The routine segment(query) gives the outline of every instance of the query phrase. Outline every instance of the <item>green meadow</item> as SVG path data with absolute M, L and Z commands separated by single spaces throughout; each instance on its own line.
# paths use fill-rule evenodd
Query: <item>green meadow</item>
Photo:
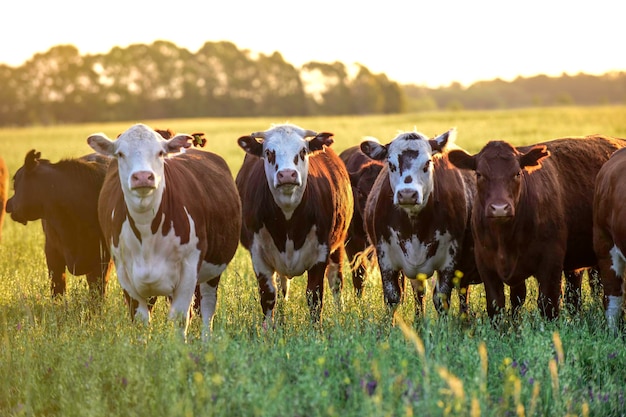
M 533 278 L 529 278 L 529 295 L 519 318 L 494 327 L 487 318 L 483 286 L 471 287 L 470 318 L 460 318 L 455 291 L 449 315 L 437 316 L 429 293 L 424 316 L 415 318 L 410 285 L 392 327 L 385 307 L 378 272 L 371 270 L 362 299 L 355 297 L 348 264 L 344 266 L 343 311 L 335 306 L 329 288 L 325 292 L 321 329 L 311 325 L 305 297 L 306 276 L 293 278 L 289 301 L 280 300 L 276 313 L 279 324 L 275 329 L 264 329 L 256 281 L 248 253 L 241 247 L 221 278 L 213 335 L 208 342 L 201 341 L 199 316 L 193 318 L 187 343 L 182 339 L 178 328 L 167 320 L 167 300 L 158 300 L 149 327 L 130 320 L 115 273 L 111 277 L 102 309 L 93 309 L 84 277 L 68 276 L 68 293 L 60 299 L 51 299 L 43 248 L 44 240 L 40 221 L 23 226 L 6 217 L 0 245 L 0 416 L 534 416 L 626 416 L 626 349 L 624 333 L 616 337 L 606 330 L 601 297 L 584 281 L 584 302 L 578 315 L 563 310 L 558 320 L 549 323 L 539 316 L 536 303 L 537 289 Z M 626 107 L 570 107 L 476 112 L 464 111 L 358 117 L 141 120 L 152 126 L 186 133 L 205 132 L 207 149 L 224 156 L 235 176 L 245 153 L 235 144 L 238 136 L 269 128 L 272 123 L 292 122 L 310 130 L 334 132 L 336 152 L 358 143 L 367 135 L 386 143 L 399 132 L 416 129 L 432 137 L 455 126 L 458 130 L 457 145 L 476 153 L 488 140 L 503 139 L 519 146 L 561 137 L 601 133 L 626 138 Z M 27 150 L 35 149 L 52 162 L 92 152 L 85 140 L 91 133 L 104 132 L 112 139 L 136 121 L 112 123 L 0 129 L 0 145 L 11 175 L 22 165 Z

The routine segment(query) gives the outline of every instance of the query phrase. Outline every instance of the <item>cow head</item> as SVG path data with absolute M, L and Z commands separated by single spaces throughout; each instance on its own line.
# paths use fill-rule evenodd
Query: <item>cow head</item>
M 6 202 L 6 212 L 11 215 L 12 220 L 26 225 L 28 221 L 32 221 L 40 219 L 44 217 L 44 201 L 46 197 L 44 180 L 45 181 L 46 170 L 40 167 L 49 166 L 49 161 L 40 159 L 42 154 L 33 149 L 26 154 L 24 165 L 18 169 L 13 179 L 14 195 Z
M 273 126 L 269 131 L 257 132 L 238 138 L 238 145 L 249 154 L 257 156 L 263 159 L 266 179 L 275 202 L 281 209 L 288 220 L 301 201 L 307 182 L 309 163 L 309 156 L 315 153 L 323 151 L 326 146 L 333 144 L 332 133 L 318 133 L 289 124 Z
M 367 200 L 376 179 L 383 168 L 383 165 L 380 161 L 372 160 L 359 167 L 358 171 L 349 172 L 349 175 L 353 191 L 355 209 L 363 218 Z
M 402 133 L 386 145 L 381 145 L 375 138 L 361 142 L 361 150 L 372 159 L 386 161 L 389 176 L 389 180 L 393 193 L 393 203 L 402 208 L 410 215 L 414 215 L 420 212 L 427 204 L 433 188 L 433 155 L 443 152 L 445 147 L 453 143 L 456 137 L 456 130 L 454 128 L 430 140 L 420 132 L 408 132 Z
M 191 147 L 189 141 L 193 140 L 192 136 L 184 134 L 177 135 L 169 139 L 165 139 L 161 134 L 145 125 L 141 124 L 136 124 L 123 133 L 114 142 L 102 133 L 92 135 L 87 139 L 88 143 L 96 152 L 116 158 L 121 185 L 127 204 L 134 211 L 144 211 L 152 208 L 156 198 L 159 203 L 165 185 L 163 180 L 165 160 L 168 154 L 180 152 L 181 149 Z
M 511 145 L 503 141 L 491 141 L 477 154 L 472 156 L 461 150 L 454 150 L 449 153 L 449 159 L 457 168 L 473 170 L 476 172 L 477 187 L 477 197 L 480 205 L 484 210 L 484 216 L 491 219 L 506 220 L 514 218 L 515 210 L 521 194 L 524 175 L 540 168 L 542 160 L 550 156 L 550 152 L 542 145 L 533 146 L 525 153 L 520 152 Z

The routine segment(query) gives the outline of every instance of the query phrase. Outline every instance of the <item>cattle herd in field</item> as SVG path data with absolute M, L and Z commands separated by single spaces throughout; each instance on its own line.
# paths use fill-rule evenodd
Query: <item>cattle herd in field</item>
M 306 297 L 313 323 L 321 319 L 325 277 L 339 309 L 342 305 L 343 263 L 349 261 L 356 295 L 362 296 L 370 264 L 379 267 L 385 304 L 392 315 L 403 298 L 406 278 L 412 284 L 417 316 L 422 314 L 426 279 L 433 277 L 433 303 L 440 314 L 448 312 L 453 288 L 458 289 L 460 312 L 467 315 L 470 285 L 484 283 L 489 318 L 496 318 L 504 312 L 506 283 L 513 315 L 526 300 L 526 278 L 534 276 L 538 284 L 538 308 L 543 317 L 554 320 L 560 312 L 562 276 L 566 278 L 564 304 L 575 312 L 580 306 L 582 271 L 599 272 L 608 327 L 615 332 L 621 327 L 626 259 L 626 181 L 626 140 L 598 135 L 556 139 L 520 148 L 503 141 L 490 141 L 474 156 L 455 146 L 455 128 L 431 139 L 416 131 L 402 133 L 385 144 L 371 137 L 337 155 L 333 150 L 333 133 L 308 130 L 291 124 L 273 125 L 267 130 L 242 136 L 236 141 L 245 153 L 235 179 L 222 156 L 192 147 L 201 135 L 176 134 L 137 123 L 113 140 L 98 132 L 86 140 L 96 153 L 52 163 L 33 149 L 26 154 L 23 166 L 14 174 L 14 194 L 6 203 L 6 212 L 19 223 L 41 219 L 45 237 L 45 255 L 54 297 L 65 293 L 67 269 L 75 275 L 86 275 L 93 297 L 102 300 L 113 263 L 132 317 L 148 322 L 156 296 L 169 297 L 171 319 L 178 321 L 185 334 L 193 309 L 201 312 L 204 336 L 209 336 L 216 308 L 219 279 L 240 244 L 248 251 L 257 280 L 264 325 L 274 326 L 274 312 L 280 291 L 287 300 L 290 279 L 307 273 Z M 0 159 L 0 200 L 5 206 L 8 172 Z

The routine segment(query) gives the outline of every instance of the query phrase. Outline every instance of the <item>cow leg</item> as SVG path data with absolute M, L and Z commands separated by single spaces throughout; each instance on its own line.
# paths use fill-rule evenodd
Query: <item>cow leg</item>
M 288 300 L 289 295 L 290 281 L 289 277 L 281 274 L 278 274 L 280 279 L 280 283 L 281 287 L 280 286 L 281 293 L 283 296 L 284 300 Z
M 524 304 L 526 300 L 527 291 L 526 290 L 526 283 L 527 282 L 523 281 L 516 285 L 510 286 L 509 291 L 509 299 L 511 306 L 513 316 L 517 316 L 521 308 Z
M 538 282 L 539 286 L 538 306 L 543 317 L 552 320 L 556 319 L 559 314 L 559 299 L 561 287 L 561 283 L 562 267 L 553 267 L 551 271 L 544 272 L 537 274 L 536 278 Z
M 307 281 L 306 296 L 309 307 L 311 319 L 313 323 L 317 324 L 320 322 L 323 305 L 324 278 L 326 267 L 325 263 L 319 262 L 307 271 Z
M 168 316 L 169 319 L 174 321 L 179 325 L 182 330 L 183 338 L 186 338 L 187 330 L 189 325 L 190 313 L 191 308 L 195 291 L 196 283 L 195 274 L 193 274 L 193 279 L 189 279 L 187 274 L 183 273 L 181 279 L 180 285 L 176 287 L 172 295 L 172 300 Z M 202 297 L 204 298 L 204 293 L 202 293 Z
M 572 313 L 577 313 L 580 311 L 581 303 L 581 288 L 584 269 L 577 269 L 579 270 L 564 271 L 565 281 L 565 307 Z
M 395 312 L 403 297 L 404 277 L 400 271 L 392 269 L 380 269 L 384 299 L 384 301 L 390 312 L 392 317 L 395 315 Z M 400 283 L 402 280 L 402 286 Z
M 481 272 L 481 276 L 484 277 L 484 282 L 487 306 L 487 312 L 490 319 L 495 319 L 503 313 L 505 308 L 505 302 L 504 285 L 497 274 L 490 273 L 488 274 Z
M 424 305 L 423 301 L 425 292 L 425 286 L 426 280 L 419 277 L 416 279 L 412 279 L 410 280 L 413 292 L 414 299 L 415 305 L 415 312 L 416 318 L 423 315 L 424 311 Z
M 58 251 L 55 247 L 46 240 L 45 247 L 45 253 L 49 276 L 51 284 L 51 293 L 53 297 L 56 297 L 64 294 L 66 290 L 66 264 L 62 253 Z
M 106 287 L 108 283 L 109 276 L 111 269 L 113 263 L 109 260 L 105 259 L 101 259 L 96 268 L 92 270 L 92 272 L 87 273 L 86 276 L 90 292 L 93 298 L 96 299 L 103 300 L 106 293 Z
M 442 270 L 437 272 L 437 277 L 435 289 L 433 293 L 433 302 L 438 313 L 441 314 L 448 312 L 450 305 L 452 288 L 455 277 L 454 270 Z
M 207 282 L 199 284 L 201 295 L 201 306 L 203 325 L 203 329 L 202 336 L 203 340 L 207 340 L 211 335 L 213 327 L 213 319 L 215 314 L 217 303 L 217 295 L 220 276 L 219 276 Z
M 605 256 L 598 252 L 598 263 L 601 275 L 602 285 L 604 292 L 604 299 L 605 315 L 609 330 L 615 333 L 619 328 L 623 310 L 624 292 L 624 275 L 626 264 L 626 258 L 620 249 L 614 244 Z
M 351 266 L 352 272 L 352 278 L 355 294 L 357 298 L 362 298 L 366 272 L 366 269 L 363 263 L 359 263 L 359 264 L 355 266 Z
M 330 254 L 329 264 L 326 268 L 326 274 L 329 286 L 332 292 L 336 306 L 339 311 L 343 311 L 343 301 L 342 297 L 343 281 L 342 265 L 343 265 L 343 250 L 337 250 Z
M 264 326 L 271 324 L 273 328 L 275 326 L 274 319 L 274 310 L 276 305 L 277 297 L 275 274 L 272 272 L 257 272 L 256 275 L 259 288 L 260 302 L 264 318 Z

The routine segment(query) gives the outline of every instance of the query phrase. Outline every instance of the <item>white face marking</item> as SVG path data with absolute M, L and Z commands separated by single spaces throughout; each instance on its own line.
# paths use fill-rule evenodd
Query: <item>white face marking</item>
M 128 220 L 123 223 L 118 247 L 112 246 L 112 253 L 117 271 L 124 270 L 123 274 L 118 274 L 121 286 L 135 299 L 146 299 L 152 296 L 169 296 L 174 294 L 175 289 L 181 285 L 192 283 L 194 287 L 198 276 L 198 264 L 200 256 L 200 251 L 197 247 L 199 240 L 195 232 L 195 225 L 192 218 L 187 213 L 190 224 L 191 234 L 188 244 L 181 244 L 172 227 L 166 236 L 162 235 L 162 223 L 154 235 L 150 229 L 150 224 L 145 225 L 136 223 L 136 227 L 141 235 L 141 242 L 136 238 Z
M 296 250 L 294 247 L 294 242 L 288 239 L 286 243 L 286 248 L 285 252 L 280 252 L 276 246 L 269 232 L 265 227 L 253 236 L 253 243 L 251 247 L 251 255 L 255 271 L 263 273 L 267 276 L 272 276 L 275 271 L 288 277 L 300 276 L 316 263 L 325 262 L 329 254 L 329 250 L 327 244 L 319 244 L 316 234 L 317 226 L 313 226 L 307 236 L 305 242 L 301 248 Z
M 276 204 L 281 208 L 286 218 L 290 219 L 293 212 L 300 203 L 307 183 L 309 161 L 308 152 L 308 141 L 304 139 L 305 131 L 295 126 L 286 125 L 276 127 L 266 132 L 263 144 L 263 154 L 266 178 Z
M 416 214 L 426 205 L 433 189 L 433 175 L 432 150 L 427 137 L 417 132 L 399 134 L 389 145 L 387 158 L 390 184 L 393 191 L 393 203 L 405 209 L 409 214 Z
M 434 238 L 431 242 L 420 242 L 414 234 L 410 239 L 400 241 L 398 231 L 392 230 L 391 241 L 383 241 L 379 242 L 379 253 L 385 254 L 379 258 L 380 269 L 401 269 L 408 278 L 416 278 L 418 274 L 425 274 L 430 277 L 436 270 L 440 270 L 452 268 L 454 264 L 454 258 L 458 250 L 458 245 L 457 241 L 453 239 L 449 232 L 441 233 L 437 231 Z M 433 257 L 428 257 L 429 248 L 435 241 L 439 244 Z

